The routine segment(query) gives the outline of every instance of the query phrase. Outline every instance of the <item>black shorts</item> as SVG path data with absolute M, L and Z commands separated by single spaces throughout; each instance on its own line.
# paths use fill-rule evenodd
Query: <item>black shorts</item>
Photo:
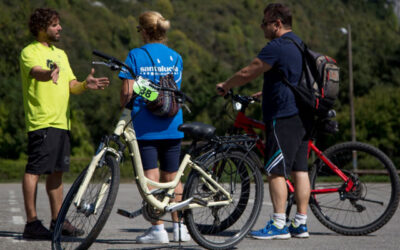
M 32 174 L 51 174 L 55 172 L 68 172 L 70 163 L 70 132 L 71 131 L 49 127 L 29 132 L 28 133 L 28 162 L 26 166 L 25 172 Z
M 160 169 L 167 172 L 175 172 L 179 169 L 179 165 L 181 146 L 181 139 L 166 139 L 162 140 L 138 140 L 139 147 L 140 151 L 143 168 L 145 170 L 153 169 L 158 167 L 157 161 L 159 160 L 160 165 Z
M 291 171 L 308 171 L 307 157 L 308 145 L 308 138 L 302 121 L 298 115 L 289 117 L 279 118 L 266 123 L 265 167 L 264 168 L 267 174 L 274 174 L 287 177 L 290 175 Z

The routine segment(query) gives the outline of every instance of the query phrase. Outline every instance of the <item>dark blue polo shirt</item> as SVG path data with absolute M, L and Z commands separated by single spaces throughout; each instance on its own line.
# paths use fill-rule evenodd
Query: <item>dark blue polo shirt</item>
M 302 56 L 300 50 L 290 41 L 283 38 L 286 37 L 290 37 L 300 44 L 302 44 L 301 39 L 292 32 L 288 32 L 281 37 L 272 40 L 261 50 L 257 57 L 261 60 L 270 65 L 272 69 L 264 73 L 263 95 L 262 104 L 264 121 L 269 121 L 277 118 L 288 117 L 299 113 L 298 111 L 293 93 L 282 81 L 282 78 L 278 71 L 279 70 L 283 71 L 291 84 L 297 86 L 301 76 L 302 70 Z

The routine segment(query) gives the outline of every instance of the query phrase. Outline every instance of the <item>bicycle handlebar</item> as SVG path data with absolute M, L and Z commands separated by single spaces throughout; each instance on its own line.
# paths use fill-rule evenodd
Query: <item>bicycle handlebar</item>
M 113 70 L 121 70 L 122 68 L 123 67 L 127 69 L 132 76 L 133 77 L 135 77 L 136 76 L 131 68 L 127 65 L 121 61 L 115 58 L 97 50 L 93 50 L 92 52 L 93 54 L 106 60 L 108 61 L 105 64 Z
M 240 103 L 247 106 L 248 104 L 256 102 L 260 102 L 261 101 L 257 98 L 250 96 L 244 96 L 236 94 L 234 94 L 232 89 L 230 89 L 224 97 L 226 99 L 230 97 L 232 98 L 232 100 Z M 220 89 L 221 88 L 217 88 L 218 92 Z
M 129 68 L 126 64 L 115 58 L 104 53 L 97 50 L 93 50 L 93 54 L 109 61 L 118 65 L 119 66 Z
M 260 102 L 260 100 L 254 97 L 250 96 L 244 96 L 236 94 L 233 93 L 232 89 L 230 89 L 224 97 L 226 99 L 230 97 L 231 97 L 232 100 L 239 103 L 243 105 L 244 109 L 246 109 L 249 104 L 256 102 Z M 326 116 L 321 118 L 321 120 L 328 119 L 330 119 L 336 117 L 336 111 L 333 109 L 332 109 L 327 112 Z

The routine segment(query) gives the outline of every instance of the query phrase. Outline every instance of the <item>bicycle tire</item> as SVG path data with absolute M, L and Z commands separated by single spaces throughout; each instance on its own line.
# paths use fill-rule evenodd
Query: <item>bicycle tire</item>
M 312 193 L 310 205 L 312 211 L 319 221 L 328 228 L 340 234 L 357 236 L 371 233 L 379 229 L 387 223 L 394 214 L 398 206 L 400 193 L 399 178 L 395 167 L 391 160 L 380 150 L 370 145 L 359 142 L 348 142 L 335 145 L 327 149 L 324 153 L 326 157 L 348 176 L 354 175 L 353 181 L 356 183 L 354 189 L 347 191 L 343 189 L 338 192 L 332 193 L 318 194 Z M 312 169 L 310 177 L 312 190 L 324 188 L 339 188 L 345 185 L 344 181 L 337 176 L 334 172 L 319 159 Z M 357 168 L 355 171 L 353 164 L 356 164 Z
M 86 215 L 83 211 L 79 211 L 75 205 L 72 202 L 77 193 L 86 173 L 87 169 L 83 170 L 71 187 L 64 200 L 58 216 L 53 234 L 52 245 L 52 249 L 56 250 L 77 249 L 88 249 L 92 244 L 100 233 L 108 218 L 115 202 L 119 186 L 120 172 L 117 161 L 113 155 L 106 155 L 104 163 L 101 167 L 96 167 L 87 189 L 82 197 L 82 201 L 86 204 L 94 204 L 103 183 L 108 182 L 109 186 L 104 194 L 104 197 L 98 209 L 96 214 L 89 211 Z M 66 236 L 62 235 L 62 226 L 66 218 L 75 227 L 78 229 L 83 230 L 84 234 L 80 236 Z
M 242 186 L 239 200 L 237 203 L 235 208 L 228 218 L 221 222 L 219 226 L 203 225 L 198 225 L 199 229 L 202 233 L 215 234 L 223 231 L 228 228 L 236 222 L 241 216 L 245 210 L 248 203 L 250 194 L 246 191 L 250 189 L 250 182 L 241 182 Z M 246 153 L 256 164 L 258 166 L 262 166 L 260 161 L 253 151 L 249 151 L 251 152 Z M 245 179 L 249 177 L 249 176 L 247 171 L 239 171 L 239 175 L 241 175 L 241 179 Z M 233 164 L 239 164 L 242 159 L 235 159 Z
M 201 166 L 221 185 L 233 195 L 234 202 L 226 206 L 214 207 L 206 207 L 190 209 L 185 210 L 184 215 L 186 225 L 193 239 L 201 246 L 208 249 L 229 249 L 241 241 L 248 233 L 256 221 L 262 206 L 263 194 L 263 181 L 259 166 L 260 162 L 253 159 L 245 152 L 237 150 L 233 150 L 225 153 L 217 153 L 207 159 Z M 192 170 L 185 185 L 183 199 L 187 199 L 191 197 L 208 199 L 212 201 L 217 201 L 223 199 L 221 194 L 215 194 L 205 185 L 198 171 Z

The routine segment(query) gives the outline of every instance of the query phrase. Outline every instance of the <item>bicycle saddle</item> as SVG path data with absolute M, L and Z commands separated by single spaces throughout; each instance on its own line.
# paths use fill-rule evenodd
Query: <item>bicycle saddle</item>
M 179 131 L 183 132 L 191 137 L 195 140 L 206 139 L 206 140 L 210 139 L 214 136 L 216 128 L 211 125 L 206 124 L 199 122 L 194 122 L 190 123 L 186 123 L 179 126 L 178 129 Z

